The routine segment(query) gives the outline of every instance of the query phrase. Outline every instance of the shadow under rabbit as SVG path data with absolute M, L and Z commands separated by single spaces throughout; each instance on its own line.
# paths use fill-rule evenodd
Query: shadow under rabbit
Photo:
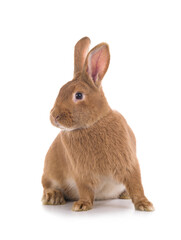
M 93 208 L 91 210 L 80 212 L 76 212 L 72 211 L 73 201 L 69 201 L 62 205 L 42 205 L 42 208 L 46 211 L 57 214 L 63 214 L 67 216 L 89 215 L 89 216 L 97 214 L 106 214 L 106 215 L 110 213 L 113 214 L 132 213 L 136 210 L 134 210 L 134 206 L 131 200 L 114 199 L 112 200 L 103 200 L 95 201 L 94 204 Z

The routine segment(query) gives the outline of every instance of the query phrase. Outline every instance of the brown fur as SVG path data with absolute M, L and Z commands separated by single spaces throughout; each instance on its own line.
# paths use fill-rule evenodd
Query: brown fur
M 101 82 L 107 70 L 110 59 L 109 48 L 106 43 L 101 43 L 91 50 L 86 57 L 90 42 L 89 38 L 85 37 L 76 44 L 74 54 L 74 78 L 61 88 L 53 108 L 50 114 L 50 119 L 52 124 L 63 129 L 58 135 L 52 144 L 46 156 L 42 183 L 44 188 L 43 201 L 44 204 L 60 204 L 65 203 L 65 199 L 76 200 L 73 206 L 73 210 L 80 211 L 92 209 L 94 199 L 119 197 L 122 198 L 131 198 L 137 210 L 150 211 L 154 209 L 152 203 L 148 201 L 144 194 L 142 185 L 139 165 L 136 154 L 136 141 L 133 133 L 123 116 L 109 107 L 105 97 L 101 86 Z M 124 184 L 125 190 L 116 195 L 112 193 L 113 188 L 120 184 Z M 74 97 L 76 92 L 80 92 L 84 94 L 84 98 L 76 101 Z

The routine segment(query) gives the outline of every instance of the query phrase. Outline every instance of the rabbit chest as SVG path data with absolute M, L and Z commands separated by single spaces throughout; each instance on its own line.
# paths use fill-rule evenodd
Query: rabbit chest
M 125 168 L 124 164 L 122 145 L 120 141 L 113 137 L 108 135 L 107 132 L 108 129 L 102 128 L 97 131 L 92 131 L 88 130 L 71 132 L 66 132 L 62 133 L 62 142 L 64 146 L 67 157 L 67 162 L 71 167 L 75 174 L 88 176 L 91 175 L 91 179 L 93 175 L 102 176 L 110 176 L 115 175 L 116 171 L 121 171 Z

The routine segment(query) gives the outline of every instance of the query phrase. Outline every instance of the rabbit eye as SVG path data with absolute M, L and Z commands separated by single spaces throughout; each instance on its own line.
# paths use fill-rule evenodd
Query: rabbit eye
M 75 97 L 77 100 L 81 100 L 83 98 L 83 94 L 81 92 L 77 92 L 75 95 Z

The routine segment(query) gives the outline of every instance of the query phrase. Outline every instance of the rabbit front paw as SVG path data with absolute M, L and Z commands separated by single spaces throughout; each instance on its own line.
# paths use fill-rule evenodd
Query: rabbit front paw
M 155 210 L 153 204 L 146 199 L 141 201 L 140 201 L 136 203 L 135 204 L 135 208 L 136 210 L 145 211 L 154 211 Z
M 88 201 L 79 200 L 79 201 L 74 202 L 72 210 L 75 211 L 86 211 L 92 209 L 92 203 Z
M 44 192 L 42 199 L 42 203 L 45 205 L 58 205 L 65 204 L 65 202 L 63 194 L 62 195 L 61 191 L 54 189 L 53 189 L 47 188 L 49 189 L 45 189 Z

